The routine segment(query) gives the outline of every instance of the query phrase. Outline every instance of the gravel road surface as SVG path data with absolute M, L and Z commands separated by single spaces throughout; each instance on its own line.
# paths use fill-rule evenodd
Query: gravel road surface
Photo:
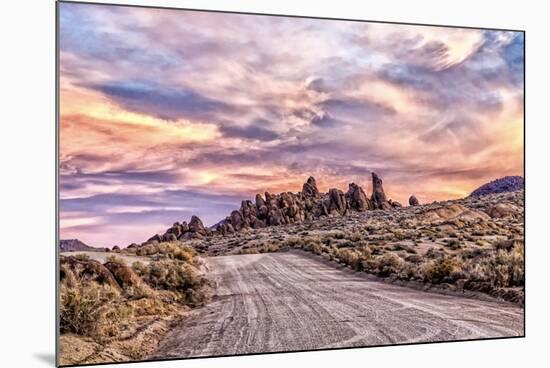
M 208 306 L 193 311 L 191 315 L 167 335 L 152 358 L 166 358 L 208 356 L 360 346 L 482 338 L 523 335 L 523 309 L 514 305 L 431 293 L 371 280 L 350 271 L 340 269 L 298 252 L 224 256 L 208 258 L 210 277 L 217 283 L 216 296 Z

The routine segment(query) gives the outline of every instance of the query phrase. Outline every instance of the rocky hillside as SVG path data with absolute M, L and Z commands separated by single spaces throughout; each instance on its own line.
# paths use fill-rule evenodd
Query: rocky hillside
M 507 176 L 502 178 L 494 180 L 481 186 L 475 190 L 470 194 L 470 197 L 476 197 L 491 194 L 519 191 L 524 189 L 524 178 L 520 176 Z
M 87 245 L 81 241 L 77 239 L 64 239 L 60 240 L 59 246 L 60 252 L 86 251 L 97 251 L 98 249 Z
M 189 222 L 177 222 L 163 234 L 156 234 L 147 241 L 169 241 L 195 239 L 200 239 L 212 235 L 227 235 L 246 229 L 259 229 L 272 226 L 300 223 L 325 217 L 345 216 L 349 213 L 376 210 L 385 210 L 402 207 L 400 203 L 387 198 L 383 188 L 383 182 L 376 174 L 372 172 L 372 194 L 368 197 L 362 187 L 355 183 L 350 183 L 346 192 L 336 188 L 332 188 L 326 193 L 321 193 L 318 188 L 314 177 L 309 177 L 302 187 L 300 192 L 285 192 L 277 194 L 266 192 L 264 196 L 256 194 L 254 202 L 250 200 L 243 200 L 239 209 L 233 211 L 224 219 L 218 223 L 214 229 L 205 228 L 201 220 L 194 215 Z M 418 206 L 418 200 L 412 195 L 409 204 Z
M 354 269 L 385 278 L 389 281 L 426 289 L 431 287 L 462 293 L 481 293 L 516 303 L 523 303 L 524 268 L 523 257 L 524 219 L 523 190 L 398 208 L 384 211 L 349 211 L 346 216 L 324 216 L 314 221 L 306 221 L 286 226 L 273 226 L 257 229 L 250 228 L 222 236 L 215 236 L 189 242 L 197 251 L 213 256 L 235 254 L 272 252 L 298 249 L 313 253 L 325 259 Z

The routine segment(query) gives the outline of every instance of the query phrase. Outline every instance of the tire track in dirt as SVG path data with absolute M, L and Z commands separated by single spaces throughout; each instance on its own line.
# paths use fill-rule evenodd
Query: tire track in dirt
M 359 275 L 339 269 L 297 252 L 225 256 L 209 258 L 210 277 L 218 284 L 214 300 L 205 307 L 193 311 L 190 316 L 166 336 L 150 359 L 183 357 L 208 356 L 359 346 L 511 336 L 523 335 L 523 308 L 510 304 L 437 294 L 365 279 Z

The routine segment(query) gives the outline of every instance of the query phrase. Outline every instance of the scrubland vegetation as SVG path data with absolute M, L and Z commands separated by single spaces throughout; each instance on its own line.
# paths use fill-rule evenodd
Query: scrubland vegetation
M 328 218 L 309 223 L 250 232 L 227 238 L 221 246 L 208 249 L 215 255 L 221 248 L 239 254 L 272 252 L 291 249 L 299 249 L 313 253 L 327 260 L 345 265 L 354 270 L 368 273 L 395 281 L 411 281 L 449 290 L 481 292 L 502 299 L 522 304 L 524 292 L 523 192 L 509 193 L 440 203 L 391 211 L 378 211 L 337 218 Z M 487 214 L 495 212 L 495 208 L 508 208 L 507 213 L 492 217 Z
M 202 262 L 193 249 L 180 243 L 163 243 L 132 250 L 123 250 L 109 256 L 104 264 L 84 256 L 62 256 L 60 262 L 60 321 L 61 333 L 83 339 L 79 341 L 63 339 L 67 349 L 71 348 L 71 343 L 94 343 L 91 355 L 83 358 L 85 362 L 101 362 L 101 350 L 112 349 L 112 345 L 118 341 L 134 339 L 145 330 L 156 323 L 172 324 L 178 321 L 188 309 L 203 305 L 209 298 L 209 284 L 202 271 Z M 141 350 L 138 344 L 133 344 L 131 349 L 108 354 L 108 360 L 117 359 L 124 360 L 141 359 L 148 351 L 145 345 Z M 144 255 L 144 262 L 134 262 L 131 266 L 125 263 L 123 254 Z M 62 359 L 65 355 L 67 364 L 81 363 L 69 360 L 76 354 L 63 354 L 64 347 L 62 342 Z

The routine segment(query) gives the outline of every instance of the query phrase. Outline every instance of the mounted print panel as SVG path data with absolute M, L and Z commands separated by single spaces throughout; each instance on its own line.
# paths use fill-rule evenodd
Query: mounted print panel
M 59 199 L 58 288 L 58 364 L 64 366 L 269 353 L 516 337 L 524 336 L 524 32 L 518 31 L 114 5 L 58 2 L 58 193 Z

